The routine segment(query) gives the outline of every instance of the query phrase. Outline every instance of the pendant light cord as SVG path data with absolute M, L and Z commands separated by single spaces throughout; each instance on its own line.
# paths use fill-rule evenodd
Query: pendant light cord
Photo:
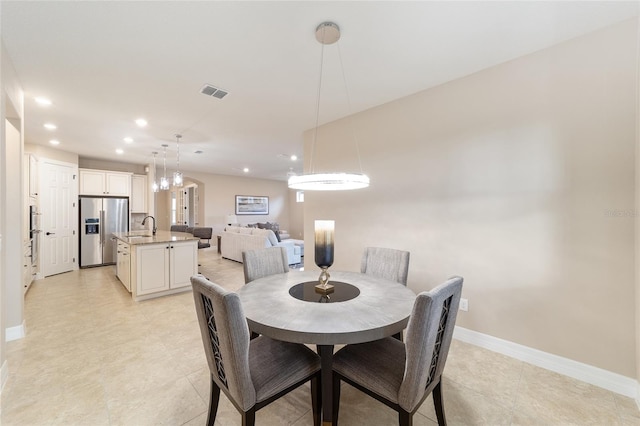
M 177 146 L 177 172 L 181 171 L 180 170 L 179 165 L 180 158 L 179 160 L 180 154 L 180 143 L 179 143 L 181 136 L 180 134 L 176 134 Z
M 340 44 L 341 43 L 337 42 L 338 53 L 340 64 L 347 101 L 349 118 L 349 121 L 353 138 L 355 142 L 356 154 L 361 175 L 363 171 L 361 160 L 359 145 L 359 141 L 355 130 L 353 114 L 351 102 L 347 84 L 346 77 L 344 70 L 344 66 L 341 53 Z
M 319 78 L 318 88 L 317 93 L 316 114 L 316 118 L 315 127 L 312 143 L 310 159 L 310 172 L 313 173 L 315 172 L 314 167 L 313 158 L 315 151 L 318 130 L 319 122 L 319 117 L 320 103 L 322 83 L 323 69 L 323 62 L 325 43 L 320 43 L 322 44 L 320 61 Z M 324 41 L 325 33 L 325 27 L 322 27 L 322 38 Z
M 166 181 L 166 146 L 164 146 L 163 149 L 163 177 Z
M 358 139 L 353 122 L 353 118 L 352 107 L 342 58 L 340 46 L 340 42 L 337 42 L 338 55 L 339 59 L 344 88 L 346 94 L 350 127 L 353 139 L 354 139 L 357 159 L 360 172 L 362 174 L 363 172 Z M 316 118 L 309 163 L 310 172 L 315 173 L 314 163 L 313 161 L 316 148 L 319 123 L 319 118 L 323 73 L 324 53 L 325 43 L 322 43 L 320 62 L 319 80 L 317 93 Z M 325 26 L 322 29 L 322 39 L 325 39 Z

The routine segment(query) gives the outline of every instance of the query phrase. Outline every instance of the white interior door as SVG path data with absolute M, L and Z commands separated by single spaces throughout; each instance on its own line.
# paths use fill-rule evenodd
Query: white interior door
M 193 187 L 192 188 L 192 194 L 193 206 L 192 213 L 194 226 L 198 226 L 199 224 L 198 212 L 199 206 L 198 187 L 197 185 Z
M 73 270 L 75 266 L 74 254 L 76 241 L 77 183 L 75 179 L 78 169 L 72 165 L 56 163 L 45 160 L 43 164 L 41 176 L 42 221 L 43 273 L 45 277 Z
M 188 222 L 187 206 L 188 202 L 188 197 L 186 191 L 183 189 L 175 189 L 175 196 L 176 197 L 175 204 L 175 209 L 176 215 L 174 224 L 194 226 Z

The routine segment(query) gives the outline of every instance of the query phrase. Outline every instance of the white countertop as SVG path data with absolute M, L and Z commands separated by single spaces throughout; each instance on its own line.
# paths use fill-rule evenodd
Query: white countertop
M 155 244 L 160 244 L 170 242 L 185 241 L 189 241 L 191 240 L 196 241 L 200 239 L 189 233 L 179 232 L 174 232 L 161 230 L 157 230 L 155 235 L 152 235 L 152 231 L 147 230 L 143 231 L 134 231 L 113 233 L 113 236 L 126 243 L 132 245 Z

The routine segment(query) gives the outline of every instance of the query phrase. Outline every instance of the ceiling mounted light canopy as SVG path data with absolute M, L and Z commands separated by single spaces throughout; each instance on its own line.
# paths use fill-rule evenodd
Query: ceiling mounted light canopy
M 360 173 L 349 173 L 345 172 L 327 173 L 316 173 L 314 169 L 313 159 L 313 155 L 315 151 L 319 120 L 320 101 L 322 82 L 322 75 L 324 51 L 324 46 L 336 43 L 340 38 L 340 30 L 337 24 L 330 22 L 322 22 L 316 29 L 316 38 L 318 42 L 322 44 L 320 67 L 320 73 L 318 89 L 318 96 L 316 114 L 316 124 L 312 142 L 311 153 L 309 168 L 310 173 L 306 173 L 301 175 L 290 175 L 288 181 L 288 187 L 292 189 L 303 190 L 348 190 L 365 188 L 369 186 L 369 178 L 362 171 L 357 141 L 355 140 L 356 149 L 360 171 Z M 341 56 L 340 57 L 340 64 L 348 101 L 349 103 L 349 99 Z

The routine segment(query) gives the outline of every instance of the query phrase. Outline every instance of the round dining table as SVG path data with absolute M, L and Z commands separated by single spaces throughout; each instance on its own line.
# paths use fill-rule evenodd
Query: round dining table
M 267 276 L 248 283 L 238 291 L 250 330 L 278 340 L 317 345 L 322 365 L 322 389 L 323 423 L 332 422 L 332 362 L 334 345 L 362 343 L 379 339 L 399 333 L 407 326 L 416 295 L 407 287 L 396 282 L 366 274 L 353 272 L 329 271 L 331 276 L 329 283 L 334 285 L 334 291 L 326 295 L 315 290 L 320 270 L 312 271 L 295 271 Z

